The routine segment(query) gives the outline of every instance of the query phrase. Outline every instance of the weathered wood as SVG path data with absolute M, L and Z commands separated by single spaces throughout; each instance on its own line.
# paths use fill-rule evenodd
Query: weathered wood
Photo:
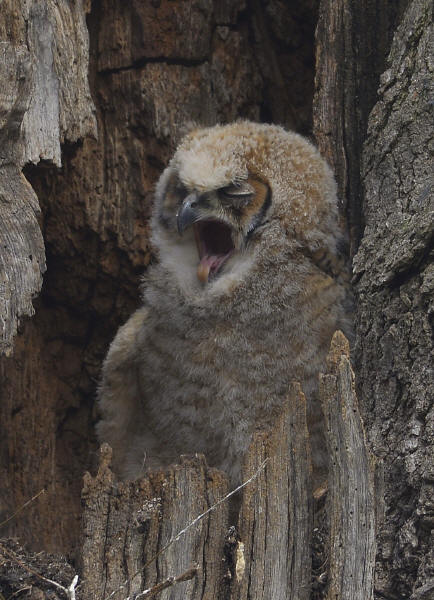
M 356 316 L 357 341 L 354 354 L 361 411 L 365 421 L 368 440 L 377 456 L 385 459 L 385 489 L 384 524 L 377 529 L 376 589 L 381 597 L 416 597 L 434 566 L 429 550 L 432 540 L 428 534 L 433 493 L 432 476 L 432 456 L 433 452 L 432 417 L 433 380 L 432 315 L 433 278 L 432 273 L 433 199 L 430 178 L 432 174 L 432 3 L 422 0 L 386 2 L 344 0 L 337 2 L 322 0 L 317 34 L 317 91 L 314 104 L 314 129 L 322 152 L 336 168 L 343 204 L 347 206 L 352 242 L 351 255 L 357 251 L 359 233 L 366 224 L 361 245 L 354 259 L 354 270 L 358 301 Z
M 253 599 L 258 600 L 302 600 L 310 598 L 311 569 L 312 504 L 310 452 L 306 421 L 306 401 L 299 384 L 293 383 L 290 387 L 287 402 L 272 431 L 255 435 L 247 454 L 243 475 L 246 480 L 257 470 L 264 460 L 268 461 L 264 470 L 244 491 L 239 521 L 239 531 L 240 539 L 237 546 L 234 588 L 231 596 L 233 600 Z
M 88 35 L 82 1 L 61 0 L 5 0 L 0 7 L 0 334 L 0 355 L 14 352 L 14 356 L 0 361 L 0 398 L 2 431 L 0 437 L 1 473 L 0 514 L 9 514 L 44 487 L 51 491 L 40 498 L 19 519 L 9 523 L 9 533 L 25 532 L 26 540 L 50 549 L 59 548 L 59 540 L 63 540 L 64 549 L 71 545 L 71 538 L 77 535 L 73 526 L 62 527 L 65 520 L 54 513 L 62 505 L 72 524 L 78 516 L 79 479 L 68 477 L 68 485 L 58 479 L 55 455 L 59 447 L 59 414 L 54 417 L 61 403 L 67 404 L 63 383 L 54 381 L 46 365 L 52 365 L 56 371 L 62 362 L 58 346 L 51 358 L 47 339 L 39 346 L 34 330 L 23 344 L 16 336 L 19 325 L 23 330 L 25 317 L 34 314 L 33 300 L 40 290 L 46 261 L 44 244 L 40 227 L 43 221 L 37 197 L 21 172 L 22 167 L 30 161 L 37 163 L 42 159 L 61 166 L 61 143 L 79 141 L 88 135 L 96 136 L 96 122 L 88 82 Z M 53 312 L 42 328 L 53 340 Z M 67 362 L 71 366 L 75 361 L 70 357 Z M 71 505 L 75 501 L 76 511 Z
M 381 77 L 377 103 L 370 114 L 367 138 L 363 151 L 364 206 L 366 223 L 363 240 L 354 261 L 355 282 L 358 296 L 356 361 L 361 407 L 369 441 L 375 454 L 384 460 L 385 486 L 385 524 L 378 532 L 378 552 L 375 584 L 380 597 L 424 597 L 423 589 L 434 568 L 432 531 L 434 433 L 433 319 L 434 278 L 433 257 L 434 211 L 432 144 L 434 138 L 432 117 L 433 79 L 433 58 L 432 1 L 414 0 L 410 4 L 393 40 L 386 70 Z
M 24 151 L 23 164 L 30 161 L 36 163 L 42 158 L 61 166 L 61 144 L 65 141 L 74 142 L 89 135 L 96 136 L 96 121 L 87 78 L 89 54 L 88 49 L 88 35 L 83 6 L 81 1 L 71 3 L 66 0 L 33 0 L 29 2 L 21 2 L 15 9 L 26 22 L 26 42 L 30 50 L 34 67 L 33 72 L 31 101 L 23 121 L 23 135 Z
M 33 315 L 32 297 L 39 291 L 42 284 L 42 274 L 45 269 L 45 257 L 42 237 L 38 224 L 39 205 L 35 194 L 20 172 L 19 166 L 22 160 L 22 148 L 20 141 L 22 120 L 30 102 L 32 73 L 32 66 L 29 52 L 25 46 L 14 46 L 6 41 L 0 44 L 0 80 L 2 84 L 0 88 L 0 354 L 9 354 L 12 349 L 12 340 L 16 333 L 20 316 Z
M 82 551 L 82 568 L 84 599 L 103 600 L 109 597 L 120 600 L 172 577 L 176 577 L 193 567 L 197 569 L 194 579 L 178 583 L 161 593 L 161 599 L 182 600 L 218 599 L 223 576 L 223 551 L 228 519 L 228 503 L 223 503 L 195 524 L 176 540 L 170 543 L 182 530 L 227 494 L 227 478 L 217 470 L 208 468 L 202 456 L 183 458 L 180 464 L 130 483 L 115 483 L 109 465 L 111 450 L 105 444 L 102 448 L 102 459 L 96 478 L 86 474 L 83 492 L 84 510 L 84 541 Z
M 276 413 L 274 426 L 268 431 L 257 431 L 246 454 L 243 477 L 247 484 L 242 490 L 241 508 L 230 561 L 225 543 L 229 520 L 229 503 L 225 499 L 227 492 L 227 479 L 221 472 L 207 467 L 203 457 L 181 458 L 181 463 L 133 482 L 118 483 L 110 470 L 111 450 L 105 443 L 102 447 L 99 469 L 95 478 L 86 473 L 83 494 L 83 542 L 81 550 L 81 597 L 85 600 L 120 600 L 131 598 L 147 589 L 167 600 L 250 600 L 306 600 L 311 597 L 311 565 L 313 512 L 310 453 L 306 420 L 306 401 L 299 384 L 292 383 L 284 408 Z M 330 455 L 329 499 L 330 537 L 328 558 L 329 600 L 369 600 L 372 596 L 375 555 L 375 527 L 374 462 L 367 448 L 354 388 L 354 378 L 349 361 L 349 346 L 343 334 L 336 332 L 328 358 L 328 372 L 320 378 L 320 393 L 325 415 Z M 197 519 L 216 504 L 216 508 L 202 518 Z
M 24 115 L 30 105 L 33 68 L 30 54 L 26 46 L 11 43 L 7 41 L 0 41 L 0 80 L 2 84 L 0 88 L 0 165 L 12 163 L 22 164 L 22 151 L 20 143 L 21 127 Z
M 354 378 L 349 359 L 349 344 L 341 332 L 336 332 L 333 337 L 331 348 L 328 358 L 328 373 L 320 376 L 320 395 L 326 423 L 326 436 L 330 457 L 329 486 L 330 542 L 329 555 L 329 586 L 327 599 L 332 600 L 368 600 L 373 598 L 373 589 L 376 545 L 375 540 L 375 493 L 374 488 L 375 462 L 367 447 L 365 435 L 356 397 Z
M 45 265 L 44 247 L 38 223 L 39 208 L 36 196 L 20 174 L 21 167 L 29 161 L 38 162 L 41 158 L 52 161 L 60 167 L 61 160 L 60 144 L 66 140 L 74 142 L 88 135 L 96 135 L 94 110 L 87 81 L 88 47 L 85 17 L 81 2 L 70 3 L 65 0 L 44 2 L 34 0 L 30 2 L 6 2 L 1 6 L 0 49 L 0 166 L 13 164 L 13 168 L 1 168 L 0 181 L 0 354 L 10 354 L 20 317 L 33 315 L 32 298 L 40 291 Z
M 187 459 L 163 472 L 152 473 L 135 483 L 115 483 L 110 466 L 111 449 L 103 444 L 101 461 L 97 477 L 86 475 L 83 493 L 84 509 L 84 539 L 82 557 L 85 598 L 103 600 L 111 595 L 118 600 L 188 571 L 192 567 L 198 568 L 194 579 L 180 583 L 162 592 L 161 598 L 217 600 L 224 597 L 234 600 L 248 599 L 301 600 L 309 598 L 311 578 L 311 544 L 312 522 L 311 467 L 306 418 L 306 402 L 299 385 L 294 383 L 290 388 L 287 401 L 272 430 L 256 433 L 247 453 L 243 477 L 247 485 L 243 488 L 236 546 L 231 563 L 224 569 L 226 551 L 224 545 L 229 523 L 229 502 L 225 501 L 173 543 L 168 543 L 199 516 L 227 494 L 227 478 L 219 471 L 207 468 L 204 458 Z
M 349 94 L 355 83 L 353 70 L 355 66 L 352 55 L 353 49 L 351 43 L 351 14 L 348 0 L 342 0 L 334 1 L 326 0 L 320 3 L 320 10 L 316 33 L 316 57 L 315 90 L 313 110 L 314 118 L 314 133 L 319 149 L 332 168 L 338 183 L 339 196 L 342 208 L 346 207 L 346 199 L 348 191 L 348 164 L 347 149 L 345 143 L 345 123 L 344 100 L 345 94 Z M 350 69 L 348 72 L 340 66 L 347 62 Z M 349 83 L 351 88 L 346 88 Z
M 316 56 L 315 89 L 313 104 L 313 131 L 320 150 L 331 166 L 336 176 L 342 213 L 346 218 L 350 236 L 351 256 L 355 254 L 363 230 L 362 195 L 360 168 L 362 145 L 365 138 L 368 115 L 376 100 L 379 76 L 383 70 L 393 31 L 407 0 L 398 0 L 394 2 L 384 2 L 376 0 L 321 0 L 316 33 Z
M 12 339 L 16 333 L 20 317 L 25 315 L 30 316 L 34 313 L 32 302 L 33 297 L 42 285 L 42 274 L 45 270 L 45 257 L 43 240 L 38 224 L 37 218 L 39 211 L 36 195 L 18 168 L 13 165 L 0 167 L 0 354 L 12 352 Z

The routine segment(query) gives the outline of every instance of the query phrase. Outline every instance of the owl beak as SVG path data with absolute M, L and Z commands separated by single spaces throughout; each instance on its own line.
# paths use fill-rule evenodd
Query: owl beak
M 190 193 L 185 199 L 176 216 L 177 220 L 177 226 L 179 234 L 183 234 L 184 230 L 194 223 L 198 221 L 201 217 L 199 213 L 198 206 L 199 196 L 195 193 Z

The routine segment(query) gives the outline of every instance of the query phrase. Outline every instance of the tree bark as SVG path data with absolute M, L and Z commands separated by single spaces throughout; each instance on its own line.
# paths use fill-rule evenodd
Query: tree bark
M 348 217 L 352 256 L 358 251 L 354 259 L 354 282 L 357 295 L 355 364 L 360 401 L 367 434 L 373 453 L 384 460 L 385 488 L 385 521 L 376 531 L 378 549 L 375 586 L 379 598 L 427 597 L 431 594 L 434 565 L 432 534 L 432 457 L 433 453 L 432 416 L 433 383 L 432 364 L 432 280 L 433 199 L 430 178 L 433 129 L 429 113 L 432 88 L 430 37 L 432 33 L 431 3 L 417 0 L 410 3 L 355 2 L 343 1 L 337 11 L 335 3 L 322 2 L 317 33 L 317 61 L 314 124 L 320 149 L 335 167 Z M 394 34 L 390 52 L 384 67 L 382 53 L 391 30 Z M 374 105 L 377 76 L 382 72 L 378 103 Z M 389 26 L 402 14 L 402 22 L 395 30 Z M 358 250 L 358 238 L 364 233 Z
M 278 600 L 302 600 L 310 598 L 311 562 L 311 544 L 313 513 L 312 508 L 311 471 L 310 452 L 306 421 L 306 401 L 299 384 L 293 383 L 290 387 L 285 407 L 272 431 L 258 433 L 254 438 L 246 456 L 243 481 L 247 481 L 260 467 L 268 459 L 265 469 L 258 474 L 257 485 L 250 485 L 243 492 L 238 528 L 240 539 L 237 548 L 236 574 L 231 599 L 238 600 L 274 598 Z
M 237 527 L 230 526 L 227 479 L 223 473 L 207 467 L 203 457 L 183 458 L 180 464 L 130 483 L 117 483 L 110 469 L 111 449 L 103 444 L 98 474 L 93 477 L 86 473 L 83 494 L 83 542 L 79 555 L 82 579 L 80 597 L 89 600 L 132 597 L 147 590 L 159 590 L 163 598 L 194 600 L 266 598 L 303 600 L 311 597 L 311 541 L 313 517 L 310 453 L 306 419 L 306 401 L 298 383 L 290 386 L 286 404 L 270 430 L 256 433 L 246 454 Z M 349 345 L 342 333 L 336 332 L 328 360 L 328 372 L 322 376 L 320 395 L 326 417 L 328 444 L 331 450 L 329 516 L 331 524 L 328 556 L 330 581 L 328 599 L 365 600 L 372 597 L 375 545 L 375 514 L 374 462 L 367 447 L 354 389 L 354 377 L 349 362 Z M 29 579 L 31 557 L 24 557 L 14 570 Z
M 37 197 L 21 172 L 24 164 L 49 161 L 61 167 L 61 144 L 74 143 L 88 135 L 96 135 L 96 123 L 88 83 L 88 35 L 82 3 L 52 0 L 31 2 L 8 0 L 1 5 L 0 42 L 2 85 L 0 96 L 1 113 L 0 206 L 0 353 L 11 354 L 14 338 L 22 318 L 34 314 L 32 299 L 40 290 L 46 263 L 43 240 L 38 220 L 42 221 Z M 51 493 L 40 497 L 21 524 L 27 538 L 38 540 L 52 538 L 46 547 L 55 548 L 62 537 L 70 544 L 70 537 L 62 528 L 56 506 L 63 495 L 66 511 L 70 502 L 64 483 L 55 475 L 56 431 L 59 426 L 56 404 L 56 390 L 49 380 L 42 357 L 47 351 L 47 343 L 37 343 L 31 333 L 26 338 L 18 337 L 14 357 L 0 362 L 2 429 L 0 448 L 2 488 L 0 494 L 0 512 L 9 513 L 45 487 L 50 487 Z M 44 325 L 47 337 L 51 335 L 51 324 L 49 320 Z M 29 521 L 34 532 L 29 536 Z M 81 485 L 75 484 L 77 495 Z
M 418 0 L 411 3 L 394 37 L 386 70 L 382 75 L 378 101 L 370 115 L 367 138 L 363 150 L 362 176 L 366 225 L 362 242 L 354 262 L 354 273 L 358 299 L 356 358 L 360 395 L 369 439 L 373 452 L 384 460 L 386 517 L 384 525 L 377 533 L 379 542 L 376 588 L 380 597 L 429 598 L 434 592 L 433 518 L 434 392 L 433 361 L 433 279 L 434 199 L 432 187 L 432 146 L 433 142 L 432 111 L 433 84 L 432 75 L 432 5 L 429 1 Z
M 223 550 L 227 525 L 228 503 L 223 503 L 177 539 L 177 535 L 227 493 L 227 480 L 223 474 L 207 467 L 203 457 L 187 458 L 164 473 L 156 473 L 139 481 L 125 484 L 116 484 L 109 467 L 110 449 L 106 446 L 97 476 L 93 478 L 87 474 L 83 491 L 84 509 L 84 540 L 82 552 L 84 597 L 102 600 L 111 594 L 116 598 L 124 598 L 164 581 L 169 577 L 177 577 L 192 568 L 196 571 L 192 579 L 175 585 L 160 597 L 164 598 L 217 598 L 223 575 Z
M 32 66 L 29 53 L 26 47 L 22 45 L 13 46 L 7 41 L 0 43 L 0 80 L 8 83 L 0 90 L 0 143 L 2 147 L 0 161 L 0 238 L 1 242 L 0 261 L 0 354 L 10 354 L 12 349 L 12 340 L 16 333 L 20 316 L 34 314 L 31 298 L 40 290 L 42 283 L 42 274 L 45 269 L 45 256 L 42 236 L 37 221 L 39 206 L 36 196 L 21 174 L 22 156 L 23 150 L 20 131 L 24 116 L 29 107 L 31 90 Z
M 380 28 L 393 18 L 386 3 L 378 5 L 379 17 L 369 29 L 360 26 L 365 22 L 352 2 L 344 2 L 340 15 L 343 25 L 335 25 L 336 12 L 331 4 L 323 3 L 318 31 L 319 65 L 317 69 L 317 89 L 314 113 L 319 116 L 317 131 L 320 147 L 336 167 L 347 200 L 353 251 L 357 248 L 357 235 L 351 223 L 354 214 L 359 228 L 366 222 L 363 239 L 354 263 L 355 282 L 358 293 L 356 364 L 362 409 L 373 451 L 385 460 L 386 487 L 385 510 L 388 516 L 383 527 L 378 532 L 377 591 L 387 597 L 408 597 L 417 591 L 430 571 L 433 559 L 429 554 L 431 526 L 423 524 L 433 492 L 425 474 L 431 470 L 433 442 L 430 424 L 433 398 L 431 312 L 429 301 L 429 275 L 432 265 L 433 206 L 428 183 L 430 159 L 429 148 L 432 143 L 432 126 L 429 116 L 430 58 L 429 42 L 431 18 L 429 2 L 412 2 L 395 34 L 386 70 L 381 78 L 380 98 L 370 116 L 367 139 L 362 150 L 368 102 L 373 96 L 362 92 L 370 89 L 373 71 L 363 59 L 367 46 L 360 36 L 361 31 L 366 31 L 368 44 L 373 48 L 372 39 L 379 39 Z M 346 70 L 335 70 L 339 62 L 352 67 L 351 85 L 345 80 Z M 360 32 L 348 43 L 348 31 L 352 28 Z M 364 207 L 363 221 L 356 216 L 360 206 Z M 369 15 L 369 3 L 360 3 L 358 8 L 364 7 Z M 405 522 L 409 532 L 399 530 Z M 422 574 L 414 582 L 418 568 Z M 377 65 L 382 57 L 376 52 Z M 331 49 L 325 39 L 332 39 Z
M 0 360 L 0 509 L 7 518 L 34 496 L 38 497 L 2 528 L 38 549 L 58 551 L 80 558 L 83 598 L 104 598 L 139 569 L 141 573 L 113 597 L 122 598 L 147 586 L 162 598 L 308 598 L 310 593 L 310 553 L 320 531 L 326 545 L 314 561 L 326 560 L 311 598 L 371 598 L 376 598 L 424 600 L 432 595 L 434 572 L 432 533 L 433 474 L 432 275 L 433 204 L 428 179 L 432 127 L 429 116 L 432 67 L 429 43 L 431 16 L 428 0 L 338 0 L 311 0 L 297 6 L 281 0 L 221 2 L 202 0 L 145 2 L 40 0 L 5 1 L 0 8 L 0 68 L 3 83 L 0 96 L 0 353 L 12 355 Z M 224 475 L 208 469 L 202 458 L 188 459 L 135 485 L 116 484 L 104 457 L 98 475 L 85 477 L 84 544 L 79 546 L 82 476 L 96 456 L 94 395 L 102 359 L 117 327 L 138 305 L 139 276 L 151 259 L 148 224 L 154 184 L 188 121 L 211 125 L 239 117 L 276 122 L 308 135 L 312 132 L 337 175 L 343 220 L 347 220 L 354 267 L 356 340 L 353 356 L 363 426 L 356 404 L 347 353 L 341 348 L 323 379 L 323 396 L 332 459 L 326 511 L 310 498 L 308 445 L 303 424 L 303 398 L 295 383 L 290 391 L 292 409 L 276 416 L 275 430 L 258 433 L 246 457 L 245 478 L 252 477 L 267 456 L 270 460 L 242 492 L 240 519 L 232 529 L 226 501 L 157 557 L 165 542 L 227 492 Z M 45 568 L 12 544 L 4 547 L 25 562 Z M 20 589 L 9 583 L 0 592 L 11 595 Z M 52 589 L 41 584 L 36 594 Z M 61 585 L 68 585 L 67 569 Z
M 379 78 L 385 67 L 386 58 L 395 29 L 409 0 L 399 0 L 393 3 L 375 0 L 323 0 L 320 4 L 319 17 L 316 32 L 316 55 L 315 92 L 313 104 L 313 130 L 318 147 L 333 169 L 337 179 L 342 216 L 346 218 L 350 242 L 350 257 L 355 256 L 364 228 L 363 198 L 360 167 L 363 143 L 365 139 L 368 116 L 376 100 Z
M 359 411 L 355 389 L 354 374 L 351 368 L 349 346 L 348 342 L 340 332 L 336 332 L 333 338 L 328 359 L 329 373 L 320 376 L 320 392 L 327 431 L 327 440 L 330 459 L 329 472 L 329 517 L 330 523 L 329 562 L 329 585 L 327 598 L 344 600 L 363 599 L 369 600 L 373 598 L 376 541 L 376 500 L 375 475 L 376 463 L 366 444 L 365 433 Z

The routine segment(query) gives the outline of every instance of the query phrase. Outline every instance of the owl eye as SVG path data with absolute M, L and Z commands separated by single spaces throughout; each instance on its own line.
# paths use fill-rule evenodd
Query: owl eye
M 188 195 L 188 191 L 182 184 L 178 184 L 175 189 L 174 193 L 177 197 L 178 203 L 182 203 L 187 195 Z
M 254 188 L 248 182 L 244 182 L 240 184 L 232 184 L 220 190 L 220 195 L 222 199 L 233 205 L 237 207 L 241 207 L 247 204 L 250 200 L 254 193 Z

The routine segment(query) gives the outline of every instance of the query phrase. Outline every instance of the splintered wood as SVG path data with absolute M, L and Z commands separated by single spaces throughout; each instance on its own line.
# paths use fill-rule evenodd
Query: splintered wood
M 306 421 L 306 405 L 305 398 L 298 383 L 292 383 L 286 404 L 272 431 L 255 435 L 247 455 L 243 477 L 248 477 L 265 458 L 269 459 L 264 471 L 258 476 L 257 484 L 247 487 L 244 492 L 239 521 L 239 531 L 243 546 L 242 556 L 237 556 L 237 579 L 231 598 L 238 600 L 254 598 L 258 600 L 304 600 L 310 597 L 312 512 L 311 475 L 310 453 Z M 243 576 L 238 576 L 238 566 L 240 558 L 243 562 Z
M 340 331 L 334 334 L 327 361 L 328 373 L 320 376 L 320 394 L 327 428 L 326 435 L 328 443 L 330 460 L 329 471 L 329 505 L 330 527 L 329 568 L 329 587 L 327 599 L 332 600 L 368 600 L 373 597 L 373 584 L 376 546 L 375 541 L 375 492 L 374 487 L 375 463 L 367 448 L 363 426 L 358 407 L 354 383 L 354 378 L 349 359 L 349 343 Z
M 202 455 L 191 458 L 181 457 L 181 464 L 175 465 L 164 472 L 157 472 L 134 482 L 116 483 L 109 467 L 111 450 L 105 444 L 102 448 L 103 456 L 97 477 L 86 476 L 83 497 L 86 506 L 84 513 L 84 539 L 82 556 L 85 597 L 94 600 L 122 600 L 173 577 L 177 578 L 190 569 L 196 569 L 195 577 L 184 581 L 180 580 L 161 592 L 159 598 L 172 600 L 218 598 L 218 592 L 223 576 L 223 549 L 228 519 L 228 503 L 223 503 L 192 527 L 186 527 L 227 493 L 227 479 L 223 473 L 207 467 Z M 185 529 L 184 535 L 177 537 Z
M 191 527 L 187 527 L 199 516 L 226 496 L 228 483 L 225 475 L 217 470 L 208 468 L 203 457 L 182 458 L 180 464 L 130 483 L 116 483 L 110 468 L 111 450 L 103 444 L 101 464 L 96 478 L 86 474 L 83 494 L 84 508 L 84 538 L 82 554 L 84 597 L 96 600 L 121 600 L 172 578 L 177 578 L 194 567 L 197 571 L 192 579 L 177 582 L 162 591 L 159 597 L 166 600 L 205 600 L 264 598 L 301 600 L 309 597 L 311 520 L 310 459 L 305 410 L 305 399 L 298 384 L 293 384 L 284 407 L 272 431 L 255 435 L 246 457 L 243 480 L 249 483 L 244 487 L 238 526 L 239 536 L 230 560 L 224 547 L 229 527 L 229 502 L 223 502 Z
M 15 46 L 2 42 L 0 46 L 0 79 L 2 83 L 0 90 L 0 279 L 0 355 L 11 353 L 20 318 L 34 313 L 32 299 L 42 286 L 42 274 L 45 270 L 45 258 L 43 238 L 38 224 L 39 205 L 35 194 L 21 173 L 21 166 L 23 150 L 19 143 L 24 115 L 30 103 L 31 91 L 32 62 L 28 50 L 24 45 Z M 16 80 L 10 76 L 11 72 L 19 75 Z
M 235 519 L 234 496 L 228 497 L 228 480 L 224 474 L 207 466 L 203 456 L 181 457 L 180 463 L 163 471 L 151 473 L 134 482 L 117 482 L 110 468 L 111 450 L 106 444 L 102 445 L 99 472 L 94 478 L 87 474 L 83 491 L 84 513 L 84 536 L 82 550 L 82 593 L 85 600 L 124 600 L 128 598 L 157 596 L 165 600 L 308 600 L 311 596 L 311 578 L 313 513 L 312 472 L 306 417 L 306 400 L 298 383 L 292 383 L 284 404 L 276 414 L 273 428 L 255 433 L 245 458 L 242 489 L 237 493 L 239 510 L 237 528 L 230 521 Z M 320 395 L 325 417 L 330 460 L 328 507 L 322 518 L 328 519 L 329 540 L 327 545 L 325 569 L 328 573 L 328 600 L 367 600 L 372 597 L 375 556 L 375 525 L 374 462 L 368 451 L 354 389 L 354 377 L 350 366 L 348 343 L 341 332 L 335 332 L 327 362 L 327 373 L 320 376 Z

